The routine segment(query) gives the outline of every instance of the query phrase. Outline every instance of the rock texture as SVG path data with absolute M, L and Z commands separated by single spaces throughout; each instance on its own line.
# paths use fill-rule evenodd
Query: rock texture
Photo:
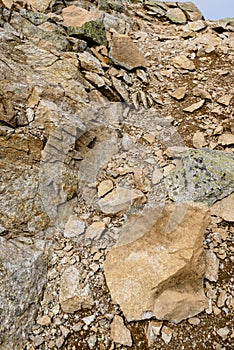
M 140 52 L 136 45 L 131 39 L 130 37 L 126 35 L 114 34 L 111 41 L 110 57 L 113 61 L 116 64 L 129 70 L 140 67 L 145 66 L 146 62 L 143 56 Z
M 112 321 L 111 328 L 111 335 L 114 342 L 117 343 L 127 346 L 132 346 L 132 342 L 131 335 L 130 331 L 128 330 L 124 324 L 123 319 L 119 316 L 115 316 L 114 320 Z
M 135 349 L 171 350 L 177 348 L 203 347 L 219 349 L 232 347 L 233 273 L 233 217 L 232 213 L 233 177 L 233 137 L 234 133 L 233 112 L 234 101 L 233 80 L 234 21 L 230 17 L 219 21 L 205 20 L 195 5 L 190 2 L 165 2 L 154 0 L 65 0 L 0 0 L 0 235 L 1 250 L 0 259 L 0 349 L 40 350 L 51 349 L 113 349 L 120 346 L 112 339 L 111 326 L 114 320 L 125 320 L 117 324 L 120 343 L 123 339 Z M 211 205 L 211 222 L 205 233 L 203 244 L 207 256 L 204 289 L 209 306 L 191 322 L 170 323 L 153 319 L 130 322 L 124 319 L 122 309 L 113 302 L 104 274 L 105 257 L 124 231 L 128 233 L 120 238 L 122 246 L 126 247 L 149 236 L 153 225 L 150 217 L 139 223 L 139 217 L 147 215 L 145 209 L 161 208 L 152 219 L 156 222 L 167 209 L 171 201 L 201 201 Z M 183 306 L 173 310 L 180 303 L 176 287 L 181 289 L 183 298 L 194 301 L 194 291 L 181 284 L 180 274 L 175 272 L 175 278 L 159 286 L 168 288 L 161 294 L 151 294 L 165 299 L 168 292 L 177 302 L 168 305 L 169 310 L 159 309 L 164 302 L 157 306 L 158 315 L 168 312 L 176 321 L 182 317 Z M 179 222 L 172 217 L 167 230 L 175 232 Z M 151 262 L 143 259 L 143 277 Z M 147 241 L 147 252 L 155 247 L 155 242 Z M 169 255 L 177 263 L 179 259 L 177 252 Z M 132 303 L 131 296 L 126 288 L 124 296 Z M 166 232 L 163 225 L 154 232 Z M 162 279 L 167 277 L 167 268 L 161 274 Z M 177 241 L 183 249 L 185 242 Z M 198 256 L 202 248 L 198 243 Z M 149 319 L 150 312 L 143 315 Z
M 223 198 L 234 191 L 234 157 L 232 153 L 226 153 L 205 149 L 200 150 L 188 150 L 182 158 L 182 167 L 169 175 L 167 181 L 168 190 L 170 198 L 176 201 L 192 200 L 196 202 L 205 202 L 211 205 L 218 200 Z
M 1 249 L 0 256 L 0 311 L 0 350 L 14 349 L 19 350 L 24 346 L 24 340 L 25 336 L 31 329 L 36 317 L 41 297 L 46 281 L 47 262 L 44 250 L 44 243 L 42 242 L 36 246 L 27 246 L 21 242 L 9 241 L 1 237 L 0 238 Z
M 234 220 L 234 193 L 232 193 L 232 194 L 221 200 L 222 201 L 217 201 L 211 208 L 211 213 L 212 215 L 216 215 L 229 222 L 233 222 Z
M 154 316 L 158 319 L 170 320 L 178 323 L 183 319 L 193 316 L 206 308 L 207 304 L 202 285 L 205 268 L 203 257 L 202 243 L 205 229 L 209 221 L 208 212 L 206 206 L 181 204 L 182 205 L 165 207 L 159 215 L 156 210 L 148 213 L 150 220 L 151 228 L 146 231 L 135 232 L 135 236 L 129 237 L 129 226 L 122 233 L 123 239 L 131 239 L 130 243 L 121 244 L 121 239 L 109 253 L 105 263 L 105 275 L 113 300 L 118 303 L 129 321 L 145 319 Z M 130 232 L 139 231 L 141 222 L 147 218 L 142 217 L 135 220 Z
M 80 280 L 80 271 L 76 268 L 71 266 L 64 271 L 61 278 L 60 293 L 60 301 L 62 309 L 67 313 L 73 313 L 78 310 L 82 308 L 91 308 L 93 303 L 92 295 L 88 285 L 83 286 Z
M 98 206 L 103 213 L 112 215 L 124 212 L 128 209 L 133 205 L 137 205 L 142 204 L 145 202 L 145 197 L 143 193 L 141 191 L 137 190 L 130 190 L 123 188 L 117 188 L 103 198 L 98 201 Z

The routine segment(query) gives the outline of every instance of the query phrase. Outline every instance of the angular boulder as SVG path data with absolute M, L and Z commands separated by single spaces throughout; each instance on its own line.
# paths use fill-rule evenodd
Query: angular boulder
M 216 151 L 208 149 L 203 149 L 195 150 L 191 149 L 186 152 L 182 158 L 182 166 L 175 171 L 170 173 L 166 180 L 166 183 L 169 195 L 172 200 L 180 202 L 190 201 L 199 202 L 203 202 L 211 205 L 230 194 L 234 191 L 234 154 L 220 151 Z
M 82 8 L 73 5 L 63 9 L 63 13 L 64 23 L 68 28 L 68 33 L 70 36 L 74 36 L 99 45 L 107 45 L 106 33 L 104 24 L 103 23 L 103 16 L 101 12 L 95 11 L 88 11 Z
M 185 12 L 187 18 L 191 21 L 195 21 L 203 19 L 203 15 L 202 14 L 195 4 L 192 2 L 177 2 L 178 7 Z
M 128 321 L 147 319 L 153 317 L 162 320 L 169 320 L 177 323 L 202 311 L 207 307 L 207 301 L 203 289 L 203 280 L 205 269 L 203 246 L 204 232 L 209 222 L 208 208 L 201 204 L 185 204 L 164 206 L 164 208 L 150 209 L 144 212 L 138 217 L 133 217 L 123 229 L 120 239 L 107 256 L 104 268 L 106 280 L 114 302 L 119 304 Z
M 120 34 L 115 33 L 112 38 L 111 45 L 110 53 L 109 55 L 113 62 L 118 65 L 128 70 L 132 70 L 135 68 L 140 67 L 144 67 L 146 64 L 145 58 L 139 50 L 137 46 L 128 35 Z

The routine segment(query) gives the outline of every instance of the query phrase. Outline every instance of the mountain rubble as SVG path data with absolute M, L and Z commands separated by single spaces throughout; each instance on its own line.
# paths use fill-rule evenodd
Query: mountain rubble
M 233 97 L 234 21 L 231 17 L 217 21 L 205 20 L 198 8 L 191 2 L 181 2 L 107 0 L 41 0 L 0 0 L 0 167 L 1 171 L 0 242 L 0 350 L 95 349 L 188 349 L 192 348 L 231 349 L 234 337 L 233 320 L 233 249 L 234 138 Z

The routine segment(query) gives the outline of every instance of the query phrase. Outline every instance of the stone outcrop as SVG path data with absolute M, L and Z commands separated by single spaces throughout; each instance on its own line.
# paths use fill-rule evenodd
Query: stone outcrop
M 8 350 L 12 349 L 19 350 L 24 347 L 25 337 L 30 331 L 33 324 L 34 324 L 43 291 L 46 281 L 47 261 L 46 256 L 44 251 L 45 245 L 42 241 L 37 243 L 37 245 L 27 245 L 22 242 L 18 242 L 13 240 L 8 241 L 0 236 L 0 243 L 1 247 L 0 254 L 0 329 L 0 350 Z
M 167 182 L 168 192 L 171 199 L 175 201 L 186 201 L 205 202 L 210 205 L 230 194 L 234 191 L 234 155 L 231 153 L 227 153 L 206 149 L 199 150 L 190 150 L 186 152 L 182 158 L 182 167 L 168 175 Z
M 107 45 L 106 33 L 105 28 L 103 21 L 103 16 L 100 12 L 96 11 L 88 11 L 82 8 L 72 5 L 73 6 L 66 7 L 63 11 L 64 24 L 68 27 L 68 31 L 69 35 L 77 37 L 82 39 L 87 40 L 100 45 Z
M 209 221 L 208 211 L 205 206 L 197 204 L 182 204 L 164 207 L 160 213 L 159 209 L 149 210 L 146 215 L 135 219 L 123 229 L 119 242 L 108 254 L 105 264 L 105 275 L 113 300 L 119 304 L 128 321 L 146 319 L 154 316 L 158 319 L 179 322 L 200 312 L 206 308 L 207 304 L 203 289 L 203 279 L 205 268 L 203 253 L 203 235 Z M 147 225 L 142 224 L 147 222 Z
M 197 7 L 191 2 L 185 2 L 187 3 L 179 2 L 165 2 L 154 0 L 148 0 L 144 1 L 144 3 L 145 8 L 154 14 L 155 16 L 167 18 L 173 23 L 181 24 L 185 24 L 188 21 L 194 21 L 202 19 L 203 17 L 201 13 Z

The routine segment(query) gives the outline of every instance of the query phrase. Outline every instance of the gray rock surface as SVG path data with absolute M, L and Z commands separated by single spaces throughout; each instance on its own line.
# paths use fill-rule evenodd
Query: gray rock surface
M 230 194 L 234 191 L 234 155 L 231 153 L 224 152 L 207 149 L 193 150 L 187 151 L 182 158 L 182 166 L 177 170 L 169 174 L 166 180 L 169 196 L 172 200 L 182 202 L 189 201 L 202 202 L 207 203 L 210 205 Z
M 46 280 L 47 265 L 46 256 L 44 252 L 44 242 L 38 242 L 37 245 L 27 245 L 15 240 L 8 241 L 0 236 L 0 243 L 1 247 L 0 254 L 0 350 L 21 350 L 24 345 L 25 337 L 30 331 L 35 319 Z

